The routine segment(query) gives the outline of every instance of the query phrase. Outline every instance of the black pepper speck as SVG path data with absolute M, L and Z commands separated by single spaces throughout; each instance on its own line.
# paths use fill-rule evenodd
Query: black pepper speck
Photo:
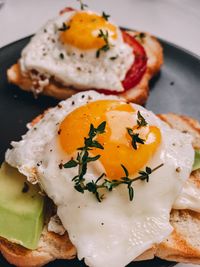
M 62 169 L 63 168 L 63 164 L 61 163 L 58 165 L 59 169 Z

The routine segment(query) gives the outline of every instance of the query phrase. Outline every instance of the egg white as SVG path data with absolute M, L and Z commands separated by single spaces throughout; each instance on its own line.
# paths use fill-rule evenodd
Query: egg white
M 59 125 L 66 116 L 76 108 L 89 102 L 104 99 L 117 99 L 117 97 L 104 95 L 89 91 L 80 93 L 67 100 L 60 102 L 60 105 L 48 111 L 42 119 L 23 136 L 21 141 L 12 143 L 13 149 L 6 151 L 6 161 L 11 165 L 17 168 L 32 181 L 37 179 L 49 197 L 53 199 L 58 208 L 57 212 L 65 228 L 68 232 L 71 241 L 77 249 L 79 259 L 85 259 L 86 265 L 100 267 L 108 266 L 113 267 L 121 267 L 126 265 L 154 244 L 162 241 L 171 233 L 173 229 L 169 222 L 169 215 L 173 204 L 184 182 L 188 178 L 191 171 L 194 155 L 190 136 L 170 128 L 151 112 L 135 104 L 131 104 L 136 110 L 140 110 L 149 125 L 154 125 L 160 128 L 162 135 L 162 143 L 147 165 L 153 168 L 164 162 L 163 167 L 151 174 L 149 182 L 139 181 L 134 184 L 135 195 L 133 201 L 129 200 L 126 186 L 118 186 L 111 192 L 104 192 L 105 198 L 100 204 L 92 194 L 88 192 L 81 194 L 74 189 L 74 183 L 71 179 L 77 174 L 77 168 L 65 169 L 59 169 L 59 163 L 68 161 L 71 157 L 61 151 L 57 140 Z M 101 163 L 97 161 L 88 165 L 87 180 L 96 179 L 103 171 Z M 181 172 L 176 172 L 178 167 Z
M 105 89 L 114 90 L 119 92 L 124 90 L 121 81 L 123 81 L 127 72 L 133 63 L 134 59 L 133 50 L 128 44 L 124 43 L 121 32 L 117 27 L 117 34 L 118 36 L 116 40 L 111 39 L 110 42 L 112 43 L 113 47 L 106 52 L 102 52 L 99 58 L 96 58 L 96 53 L 97 49 L 83 50 L 67 45 L 62 45 L 59 40 L 60 31 L 58 29 L 72 17 L 75 11 L 71 11 L 65 13 L 54 19 L 49 21 L 46 25 L 39 30 L 22 52 L 20 63 L 22 71 L 26 75 L 27 73 L 31 74 L 33 79 L 39 80 L 40 87 L 36 90 L 42 90 L 48 83 L 50 78 L 53 77 L 56 81 L 60 82 L 66 86 L 71 86 L 80 90 L 87 89 Z M 40 73 L 36 75 L 30 71 L 36 70 Z M 117 59 L 112 60 L 113 57 Z

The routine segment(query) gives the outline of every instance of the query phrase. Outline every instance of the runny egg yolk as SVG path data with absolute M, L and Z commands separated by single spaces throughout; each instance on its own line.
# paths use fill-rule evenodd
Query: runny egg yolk
M 105 20 L 106 19 L 94 13 L 80 12 L 76 12 L 69 21 L 65 23 L 67 27 L 67 30 L 61 32 L 60 35 L 60 41 L 64 44 L 72 45 L 73 46 L 83 50 L 92 49 L 98 49 L 102 47 L 106 44 L 103 38 L 99 38 L 98 36 L 100 32 L 100 29 L 105 33 L 107 30 L 109 34 L 109 38 L 116 39 L 117 37 L 117 28 L 112 24 Z
M 96 139 L 104 148 L 103 150 L 95 148 L 90 151 L 90 155 L 92 156 L 101 155 L 99 159 L 105 169 L 106 175 L 109 180 L 119 179 L 124 176 L 124 173 L 121 164 L 125 166 L 129 172 L 130 175 L 134 175 L 146 165 L 147 161 L 151 158 L 158 148 L 161 141 L 161 131 L 155 126 L 150 126 L 142 127 L 138 129 L 137 124 L 137 112 L 131 105 L 121 101 L 109 100 L 100 100 L 98 101 L 92 102 L 76 109 L 68 115 L 66 117 L 61 123 L 60 128 L 59 142 L 63 150 L 72 157 L 76 157 L 77 148 L 84 146 L 84 138 L 89 136 L 88 135 L 91 123 L 96 127 L 105 120 L 106 123 L 105 133 L 97 135 Z M 126 129 L 131 127 L 135 133 L 139 133 L 139 137 L 145 140 L 145 144 L 137 144 L 137 150 L 134 149 L 131 142 L 132 140 Z

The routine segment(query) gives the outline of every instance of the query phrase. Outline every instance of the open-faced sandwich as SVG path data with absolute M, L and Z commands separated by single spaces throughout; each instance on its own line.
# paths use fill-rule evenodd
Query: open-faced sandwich
M 200 213 L 199 183 L 200 175 L 198 159 L 200 144 L 200 126 L 198 122 L 192 119 L 172 114 L 157 116 L 139 105 L 127 103 L 125 99 L 114 96 L 108 96 L 92 91 L 82 93 L 79 93 L 66 100 L 59 103 L 56 107 L 51 109 L 28 125 L 29 129 L 20 142 L 11 142 L 12 148 L 7 150 L 4 163 L 1 168 L 0 179 L 0 250 L 7 260 L 13 264 L 26 267 L 41 266 L 57 258 L 64 259 L 70 259 L 77 255 L 79 259 L 83 259 L 88 266 L 97 267 L 123 267 L 132 261 L 152 258 L 156 255 L 164 259 L 200 263 L 199 233 L 200 223 Z M 53 203 L 47 199 L 45 206 L 45 194 Z
M 81 10 L 76 10 L 72 8 L 65 8 L 58 17 L 47 22 L 46 25 L 39 30 L 23 50 L 19 61 L 8 69 L 7 74 L 9 82 L 18 85 L 21 89 L 33 92 L 35 96 L 41 93 L 47 95 L 52 96 L 58 99 L 65 99 L 78 92 L 91 89 L 111 95 L 118 95 L 124 97 L 126 100 L 141 104 L 144 104 L 148 96 L 149 80 L 159 71 L 163 61 L 163 57 L 162 48 L 159 42 L 153 37 L 146 33 L 123 30 L 118 27 L 109 20 L 109 16 L 104 11 L 101 15 L 91 11 Z

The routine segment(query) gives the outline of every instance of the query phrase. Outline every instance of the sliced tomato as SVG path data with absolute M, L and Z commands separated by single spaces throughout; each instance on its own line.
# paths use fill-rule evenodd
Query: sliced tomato
M 125 78 L 122 82 L 122 84 L 124 88 L 124 92 L 134 87 L 139 83 L 143 76 L 146 70 L 147 66 L 147 58 L 146 53 L 142 45 L 132 36 L 126 32 L 122 30 L 122 35 L 125 42 L 130 45 L 133 49 L 133 53 L 135 57 L 134 61 L 132 65 L 128 71 Z M 120 94 L 123 92 L 119 92 L 112 90 L 101 89 L 96 91 L 106 94 L 113 94 L 118 95 L 116 94 Z
M 59 14 L 61 15 L 65 13 L 70 11 L 74 11 L 75 9 L 71 7 L 66 7 L 60 11 Z
M 139 83 L 143 76 L 146 70 L 147 66 L 147 58 L 146 53 L 143 47 L 135 38 L 124 31 L 122 31 L 124 41 L 132 47 L 133 47 L 133 51 L 135 58 L 134 62 L 131 67 L 128 71 L 125 78 L 122 82 L 125 91 L 130 89 L 134 87 Z

